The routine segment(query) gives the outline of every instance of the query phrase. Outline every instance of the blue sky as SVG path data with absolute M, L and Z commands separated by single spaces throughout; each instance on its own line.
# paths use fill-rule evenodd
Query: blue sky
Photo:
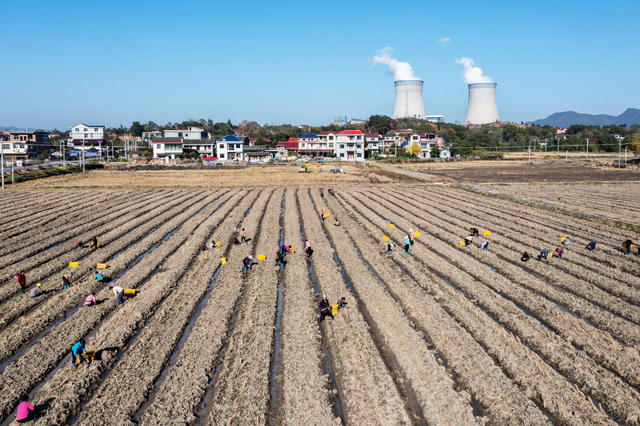
M 0 125 L 65 128 L 82 121 L 92 124 L 129 125 L 132 120 L 161 122 L 203 118 L 237 122 L 246 119 L 263 123 L 324 124 L 341 115 L 366 119 L 370 114 L 392 114 L 393 105 L 393 79 L 383 67 L 372 67 L 371 58 L 380 49 L 389 46 L 398 60 L 410 62 L 416 75 L 423 79 L 426 114 L 444 114 L 448 121 L 464 121 L 468 93 L 456 57 L 471 57 L 498 85 L 498 108 L 502 119 L 520 122 L 541 118 L 558 111 L 620 114 L 626 107 L 640 107 L 640 85 L 636 84 L 640 64 L 639 1 L 538 1 L 525 3 L 507 1 L 301 2 L 109 1 L 103 2 L 4 0 L 2 6 L 0 89 Z M 450 43 L 437 43 L 439 37 L 450 37 Z

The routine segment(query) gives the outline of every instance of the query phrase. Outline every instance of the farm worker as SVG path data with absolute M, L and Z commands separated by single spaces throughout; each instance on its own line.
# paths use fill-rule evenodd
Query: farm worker
M 76 240 L 75 247 L 78 248 L 84 248 L 84 242 L 83 244 L 82 240 L 78 240 L 77 242 Z
M 488 251 L 488 246 L 489 242 L 488 241 L 484 241 L 480 243 L 479 248 L 483 250 Z
M 90 242 L 90 245 L 91 249 L 96 249 L 98 248 L 98 244 L 97 237 L 95 236 L 93 236 Z
M 323 208 L 320 213 L 320 218 L 322 223 L 324 223 L 325 217 L 325 213 Z
M 84 339 L 80 339 L 79 341 L 72 346 L 72 365 L 75 369 L 76 365 L 76 360 L 78 365 L 80 362 L 81 357 L 86 354 L 85 342 Z M 84 364 L 89 365 L 86 359 L 85 358 Z
M 90 294 L 85 300 L 84 305 L 87 306 L 91 306 L 96 304 L 97 303 L 96 298 L 93 294 Z
M 247 243 L 245 228 L 242 228 L 240 235 L 240 243 Z
M 329 316 L 333 319 L 335 318 L 334 317 L 331 311 L 329 302 L 326 295 L 323 295 L 323 297 L 319 305 L 320 312 L 320 316 L 319 323 L 323 322 L 324 318 L 328 316 Z
M 594 241 L 590 241 L 585 248 L 586 248 L 590 251 L 594 251 L 596 247 L 596 242 Z
M 389 241 L 387 244 L 387 249 L 386 254 L 389 255 L 391 254 L 395 247 L 395 244 L 393 242 Z
M 630 237 L 628 237 L 627 240 L 624 241 L 623 245 L 624 249 L 624 253 L 625 255 L 630 254 L 632 247 L 633 243 Z
M 467 247 L 471 245 L 473 241 L 473 237 L 472 235 L 468 235 L 470 236 L 465 237 L 464 241 L 465 243 L 465 247 Z
M 116 306 L 118 306 L 120 305 L 122 300 L 122 296 L 124 292 L 124 290 L 122 287 L 118 286 L 110 286 L 109 289 L 112 290 L 116 298 Z
M 31 290 L 29 295 L 31 298 L 35 298 L 42 294 L 42 292 L 41 288 L 42 284 L 41 283 L 37 283 L 36 287 L 35 287 Z
M 70 274 L 64 274 L 62 278 L 63 285 L 63 289 L 66 289 L 70 287 L 71 285 L 71 281 Z
M 105 278 L 103 274 L 102 273 L 98 271 L 95 276 L 96 281 L 100 282 L 100 283 L 104 282 Z
M 528 253 L 529 252 L 524 252 L 521 257 L 521 261 L 523 262 L 527 262 L 530 258 L 530 257 Z
M 346 297 L 342 297 L 338 302 L 339 309 L 342 309 L 347 307 Z
M 542 249 L 540 253 L 537 257 L 538 260 L 547 260 L 548 258 L 549 251 L 546 249 Z
M 217 247 L 217 244 L 213 239 L 210 244 L 210 248 L 213 249 Z
M 246 271 L 251 269 L 254 264 L 252 255 L 249 255 L 243 259 L 243 270 Z
M 305 240 L 305 246 L 304 250 L 308 257 L 311 257 L 314 251 L 311 247 L 311 246 L 308 240 Z
M 23 294 L 26 289 L 26 277 L 23 271 L 20 271 L 18 275 L 17 276 L 17 280 L 20 288 L 19 290 L 20 294 Z
M 569 238 L 567 237 L 561 237 L 560 240 L 561 244 L 565 246 L 569 246 L 571 242 Z
M 331 196 L 335 197 L 335 193 L 333 189 L 331 187 L 330 189 L 329 187 L 328 192 Z
M 336 219 L 334 225 L 335 226 L 340 226 L 340 223 L 336 217 Z
M 555 255 L 560 259 L 562 259 L 563 253 L 563 249 L 561 247 L 557 247 L 555 251 Z
M 410 253 L 410 249 L 411 241 L 409 235 L 406 235 L 404 241 L 404 253 Z
M 290 254 L 291 246 L 285 244 L 281 246 L 281 252 L 283 255 L 283 257 L 287 257 L 286 256 L 289 252 Z
M 470 229 L 470 235 L 475 236 L 479 236 L 479 232 L 478 228 L 473 227 L 471 228 Z
M 413 245 L 414 243 L 414 232 L 412 228 L 410 228 L 409 231 L 408 236 L 410 241 L 410 245 Z
M 17 423 L 25 423 L 31 420 L 35 420 L 35 408 L 30 402 L 26 401 L 22 401 L 19 405 L 17 410 L 16 419 Z
M 203 242 L 200 246 L 200 251 L 205 251 L 206 249 L 206 242 Z
M 284 267 L 286 263 L 285 258 L 286 255 L 283 254 L 282 251 L 278 250 L 277 252 L 276 250 L 276 260 L 274 264 L 275 267 L 281 266 Z

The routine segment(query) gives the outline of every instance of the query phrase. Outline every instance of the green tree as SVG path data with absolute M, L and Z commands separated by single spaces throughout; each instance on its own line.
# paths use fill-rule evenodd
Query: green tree
M 431 149 L 430 152 L 430 157 L 433 158 L 439 158 L 440 154 L 440 149 L 437 143 L 435 144 L 433 144 Z
M 640 135 L 638 134 L 633 134 L 629 136 L 628 136 L 625 141 L 629 146 L 632 152 L 636 155 L 640 155 Z
M 393 120 L 389 117 L 385 115 L 371 115 L 365 126 L 365 129 L 370 132 L 375 132 L 379 133 L 383 135 L 389 131 L 392 127 L 392 122 Z
M 134 121 L 131 126 L 129 131 L 132 135 L 139 138 L 144 130 L 144 128 L 139 121 Z

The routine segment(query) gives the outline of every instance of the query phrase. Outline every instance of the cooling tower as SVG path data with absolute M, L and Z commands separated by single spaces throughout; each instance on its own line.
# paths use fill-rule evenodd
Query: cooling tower
M 423 80 L 398 80 L 394 82 L 395 86 L 395 104 L 392 118 L 415 118 L 424 119 L 426 118 L 424 109 L 423 98 Z
M 499 119 L 496 102 L 496 83 L 474 83 L 468 85 L 469 97 L 468 107 L 466 117 L 465 124 L 484 124 L 499 121 Z

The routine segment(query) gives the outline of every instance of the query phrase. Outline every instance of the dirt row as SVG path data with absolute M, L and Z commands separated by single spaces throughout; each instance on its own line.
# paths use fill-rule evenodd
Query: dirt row
M 44 232 L 54 229 L 58 226 L 69 223 L 70 219 L 79 215 L 84 216 L 95 207 L 96 202 L 106 195 L 103 193 L 94 193 L 85 199 L 80 203 L 74 204 L 73 210 L 68 207 L 72 204 L 68 201 L 58 208 L 49 210 L 45 209 L 48 213 L 43 213 L 40 206 L 31 208 L 32 214 L 24 217 L 20 219 L 16 219 L 6 224 L 0 232 L 0 247 L 4 248 L 16 239 L 19 235 L 26 234 L 37 231 Z M 121 195 L 116 193 L 114 199 Z
M 0 360 L 5 360 L 47 327 L 82 303 L 88 294 L 94 293 L 105 286 L 88 274 L 83 279 L 75 281 L 71 288 L 56 293 L 8 325 L 0 337 Z M 154 228 L 160 226 L 155 232 L 148 234 L 148 229 L 139 230 L 140 236 L 147 234 L 139 243 L 134 246 L 123 245 L 120 249 L 126 250 L 112 262 L 108 271 L 114 283 L 126 271 L 168 239 L 183 223 L 196 214 L 204 207 L 218 199 L 219 194 L 215 193 L 190 206 L 185 206 L 177 216 L 174 212 L 159 216 L 157 223 L 148 223 Z M 221 193 L 222 201 L 226 199 L 229 194 Z M 45 289 L 58 285 L 50 282 Z
M 279 281 L 278 271 L 274 266 L 274 251 L 278 248 L 280 228 L 279 220 L 283 198 L 283 189 L 278 189 L 273 193 L 267 205 L 259 235 L 256 239 L 255 253 L 267 255 L 266 261 L 259 262 L 248 275 L 245 292 L 221 370 L 217 379 L 208 423 L 213 424 L 223 423 L 230 424 L 242 422 L 251 423 L 267 423 L 269 404 L 270 364 L 277 300 L 277 292 Z
M 19 315 L 23 314 L 30 308 L 48 299 L 62 289 L 61 276 L 64 272 L 72 272 L 72 280 L 77 281 L 91 275 L 96 269 L 97 263 L 105 263 L 109 265 L 122 251 L 139 241 L 149 232 L 163 223 L 157 218 L 164 214 L 165 220 L 180 211 L 176 206 L 184 208 L 205 197 L 190 197 L 185 195 L 181 197 L 151 204 L 124 217 L 122 222 L 118 221 L 105 228 L 106 233 L 100 235 L 101 239 L 106 244 L 100 250 L 92 251 L 88 248 L 79 250 L 71 249 L 66 253 L 48 262 L 44 261 L 35 268 L 25 271 L 32 287 L 37 282 L 41 282 L 43 294 L 35 299 L 24 296 L 10 298 L 17 293 L 17 285 L 1 288 L 0 293 L 5 297 L 0 318 L 0 327 L 5 325 Z M 69 268 L 68 264 L 73 261 L 79 262 L 80 266 L 76 268 Z M 108 275 L 114 272 L 110 270 L 102 272 Z M 38 259 L 42 256 L 35 256 L 34 260 Z
M 604 366 L 613 370 L 635 386 L 639 383 L 638 378 L 639 372 L 632 367 L 636 351 L 630 351 L 625 347 L 617 342 L 607 333 L 603 332 L 570 314 L 568 310 L 574 311 L 578 310 L 577 303 L 583 311 L 587 311 L 589 307 L 585 304 L 557 291 L 544 282 L 523 274 L 521 269 L 495 255 L 496 249 L 494 245 L 489 252 L 461 248 L 457 243 L 460 238 L 446 232 L 439 226 L 431 226 L 427 223 L 418 223 L 431 232 L 428 238 L 438 239 L 463 255 L 476 259 L 480 264 L 480 268 L 491 268 L 481 279 L 485 279 L 487 275 L 494 276 L 496 280 L 487 280 L 488 284 L 501 281 L 505 284 L 510 283 L 516 283 L 520 286 L 512 289 L 523 300 L 533 301 L 535 308 L 529 308 L 529 303 L 519 302 L 533 313 L 536 309 L 545 308 L 544 312 L 561 313 L 549 325 L 559 332 L 580 349 L 584 350 Z M 631 335 L 632 331 L 627 332 L 628 328 L 633 328 L 633 323 L 619 324 L 616 335 Z M 567 310 L 560 309 L 558 304 L 553 302 L 554 298 L 560 300 L 567 306 Z M 462 267 L 472 270 L 473 266 L 469 264 L 474 262 L 463 261 Z M 605 313 L 597 309 L 590 309 L 593 316 Z M 374 202 L 384 204 L 388 202 L 380 200 Z M 616 330 L 615 324 L 609 327 Z M 412 220 L 419 220 L 416 216 Z M 403 220 L 402 217 L 394 220 Z
M 462 202 L 453 197 L 441 195 L 434 191 L 424 192 L 407 191 L 411 195 L 415 194 L 418 199 L 432 200 L 437 207 L 446 202 L 446 206 L 457 206 L 461 212 L 472 215 L 480 214 L 502 219 L 503 226 L 515 231 L 517 236 L 524 235 L 538 239 L 543 246 L 552 247 L 559 244 L 558 237 L 566 235 L 567 230 L 573 228 L 573 219 L 564 217 L 558 230 L 554 230 L 545 225 L 532 222 L 529 218 L 529 213 L 523 211 L 503 213 L 504 208 L 485 207 L 481 200 L 474 200 Z M 584 248 L 591 238 L 576 240 L 570 247 L 575 254 L 579 254 L 574 261 L 594 272 L 616 279 L 631 280 L 636 287 L 640 281 L 637 277 L 640 270 L 637 263 L 630 262 L 630 257 L 622 256 L 618 248 L 613 248 L 606 245 L 598 246 L 596 251 L 590 252 Z M 589 233 L 585 232 L 586 236 L 590 237 Z
M 419 239 L 412 251 L 440 276 L 475 301 L 484 297 L 482 307 L 490 314 L 515 333 L 549 363 L 595 399 L 606 402 L 607 408 L 619 418 L 633 417 L 636 409 L 631 408 L 637 399 L 636 393 L 619 377 L 593 362 L 584 352 L 576 351 L 576 347 L 581 348 L 589 342 L 579 341 L 582 345 L 575 346 L 577 337 L 576 331 L 588 326 L 581 321 L 577 321 L 554 306 L 547 306 L 536 297 L 511 284 L 500 275 L 471 259 L 468 253 L 460 253 L 450 245 L 442 243 L 438 239 L 427 236 Z M 350 196 L 349 201 L 354 203 L 360 213 L 376 223 L 381 233 L 386 233 L 400 242 L 409 226 L 405 220 L 384 209 L 376 202 L 376 214 Z M 395 221 L 396 228 L 390 229 L 387 222 L 377 214 L 381 213 Z M 553 341 L 557 344 L 555 349 L 551 350 Z
M 5 416 L 17 400 L 26 397 L 27 392 L 35 386 L 64 359 L 72 345 L 91 330 L 103 319 L 114 310 L 113 297 L 108 287 L 96 292 L 96 298 L 104 302 L 90 308 L 81 308 L 83 296 L 87 294 L 80 285 L 72 288 L 80 290 L 75 299 L 77 308 L 67 313 L 65 318 L 52 326 L 38 339 L 32 343 L 18 359 L 10 363 L 0 375 L 0 415 Z M 217 205 L 213 204 L 198 212 L 199 205 L 194 206 L 195 212 L 182 219 L 184 222 L 176 229 L 173 223 L 175 232 L 155 248 L 144 251 L 139 261 L 115 280 L 123 288 L 136 288 L 145 284 L 150 276 L 159 272 L 167 257 L 180 248 L 205 219 L 217 209 Z M 230 193 L 237 199 L 238 193 Z
M 190 265 L 188 270 L 179 280 L 179 284 L 170 282 L 168 287 L 177 286 L 156 309 L 156 313 L 148 320 L 133 342 L 129 343 L 122 355 L 106 359 L 101 367 L 103 378 L 88 402 L 84 405 L 76 421 L 85 424 L 101 424 L 107 416 L 113 424 L 126 424 L 133 420 L 137 410 L 146 402 L 146 397 L 153 389 L 154 383 L 164 369 L 189 322 L 207 293 L 215 290 L 211 284 L 216 270 L 220 267 L 219 254 L 231 244 L 235 229 L 255 199 L 258 191 L 254 191 L 238 204 L 206 240 L 222 241 L 222 248 L 200 252 Z M 96 345 L 103 346 L 114 344 L 109 339 L 100 340 L 101 329 L 92 337 Z M 110 327 L 106 323 L 102 328 L 106 336 Z M 109 368 L 109 374 L 105 377 L 105 368 Z M 157 275 L 154 280 L 163 278 Z M 136 370 L 135 376 L 129 373 Z M 178 389 L 185 385 L 181 383 Z
M 337 424 L 341 421 L 333 413 L 341 414 L 341 409 L 337 408 L 335 398 L 339 397 L 329 392 L 329 377 L 322 369 L 322 362 L 332 363 L 323 352 L 322 339 L 320 329 L 317 324 L 316 303 L 313 284 L 310 279 L 309 267 L 303 251 L 304 243 L 301 232 L 296 190 L 290 188 L 286 190 L 284 221 L 284 240 L 298 251 L 295 255 L 289 257 L 284 273 L 284 306 L 282 314 L 282 349 L 281 353 L 282 365 L 282 388 L 280 410 L 276 416 L 285 423 L 296 424 L 296 419 L 304 412 L 304 422 L 314 422 L 320 424 Z
M 99 225 L 106 222 L 99 220 L 114 212 L 104 211 L 92 214 L 80 208 L 77 212 L 78 216 L 73 216 L 71 223 L 67 221 L 51 229 L 45 227 L 39 228 L 35 231 L 29 233 L 25 236 L 20 235 L 6 239 L 6 245 L 0 248 L 0 265 L 5 266 L 9 260 L 9 255 L 13 259 L 22 259 L 34 254 L 41 248 L 46 249 L 78 234 L 89 230 L 93 224 Z M 131 197 L 123 194 L 114 197 L 114 205 L 118 205 L 130 202 Z M 55 221 L 57 216 L 49 216 L 49 221 Z M 152 198 L 152 194 L 149 194 L 142 199 Z M 15 257 L 19 254 L 23 254 L 23 257 Z M 88 217 L 90 220 L 83 220 Z
M 550 284 L 585 300 L 599 307 L 595 307 L 585 314 L 586 318 L 614 333 L 621 329 L 628 331 L 629 337 L 617 337 L 633 343 L 640 330 L 634 330 L 634 325 L 612 315 L 611 312 L 637 324 L 640 323 L 640 313 L 636 309 L 640 299 L 640 290 L 619 283 L 621 279 L 628 284 L 636 280 L 640 286 L 640 280 L 617 271 L 617 279 L 610 276 L 615 274 L 615 270 L 600 275 L 597 270 L 605 272 L 608 267 L 589 259 L 583 259 L 579 251 L 567 249 L 562 260 L 556 259 L 547 263 L 524 263 L 517 260 L 522 250 L 535 254 L 538 250 L 534 248 L 546 243 L 530 236 L 524 227 L 511 230 L 505 222 L 496 221 L 489 216 L 477 213 L 469 215 L 449 206 L 446 201 L 430 207 L 431 217 L 441 219 L 439 226 L 446 222 L 445 228 L 464 236 L 468 231 L 468 224 L 480 225 L 490 228 L 494 234 L 490 237 L 492 252 L 498 253 L 506 262 L 512 262 L 534 278 L 546 280 Z M 394 201 L 394 205 L 409 209 L 419 215 L 419 211 L 410 200 L 398 193 L 397 198 L 403 200 L 399 204 Z M 607 312 L 602 312 L 600 308 L 605 308 Z M 618 326 L 611 331 L 612 325 Z M 546 246 L 552 250 L 553 246 Z M 499 250 L 493 250 L 496 246 Z M 506 247 L 506 251 L 500 250 Z M 579 312 L 573 312 L 581 316 Z
M 412 256 L 396 252 L 386 257 L 373 248 L 379 245 L 380 230 L 369 223 L 365 223 L 361 216 L 348 205 L 341 205 L 333 210 L 344 210 L 350 217 L 344 217 L 342 224 L 366 260 L 384 279 L 389 290 L 411 315 L 412 321 L 425 325 L 424 330 L 446 348 L 438 351 L 439 356 L 448 355 L 443 362 L 453 368 L 448 356 L 465 357 L 470 348 L 477 347 L 464 335 L 468 333 L 472 337 L 526 396 L 534 401 L 553 417 L 563 423 L 574 423 L 587 424 L 606 423 L 606 416 L 585 399 L 583 395 L 552 368 L 543 362 L 537 355 L 521 344 L 517 337 L 489 317 L 486 313 L 434 275 Z M 458 346 L 446 339 L 438 336 L 454 336 L 466 345 Z M 397 271 L 410 279 L 398 279 L 392 271 Z M 492 415 L 495 408 L 490 406 L 487 414 Z M 470 387 L 465 382 L 456 386 Z
M 249 212 L 240 225 L 252 239 L 249 243 L 233 246 L 228 253 L 226 265 L 219 269 L 211 292 L 173 364 L 140 418 L 140 424 L 166 424 L 170 422 L 189 424 L 206 420 L 217 373 L 221 367 L 228 342 L 228 337 L 233 329 L 239 301 L 244 291 L 245 285 L 242 279 L 242 259 L 254 251 L 255 239 L 264 217 L 266 204 L 274 190 L 267 189 L 260 191 Z
M 60 424 L 69 422 L 71 416 L 76 415 L 84 396 L 90 396 L 95 384 L 99 383 L 103 375 L 122 354 L 125 349 L 138 340 L 139 334 L 164 300 L 179 286 L 180 280 L 199 251 L 199 245 L 211 234 L 213 230 L 247 193 L 233 191 L 231 199 L 219 210 L 216 205 L 208 206 L 187 222 L 169 239 L 124 274 L 119 282 L 122 287 L 139 289 L 141 293 L 118 308 L 113 304 L 113 296 L 107 288 L 101 290 L 95 297 L 106 302 L 90 308 L 83 308 L 36 344 L 46 348 L 58 359 L 59 367 L 54 373 L 30 399 L 36 401 L 44 401 L 54 397 L 51 407 L 42 419 L 45 424 Z M 69 348 L 82 336 L 87 336 L 87 349 L 100 351 L 100 361 L 93 363 L 90 368 L 83 367 L 73 370 L 67 361 Z M 37 349 L 35 344 L 30 351 L 18 360 L 18 364 L 29 361 L 30 352 Z M 67 334 L 61 335 L 57 332 L 65 330 Z
M 370 423 L 389 424 L 410 423 L 411 419 L 406 409 L 402 398 L 372 336 L 364 317 L 347 287 L 347 283 L 334 259 L 334 252 L 326 236 L 307 191 L 302 191 L 297 194 L 303 220 L 304 232 L 315 251 L 313 255 L 313 267 L 319 291 L 326 294 L 332 303 L 344 295 L 353 309 L 343 310 L 335 320 L 325 320 L 322 324 L 323 331 L 327 338 L 335 368 L 337 385 L 341 392 L 341 400 L 345 422 L 355 424 Z
M 475 423 L 469 396 L 466 392 L 459 393 L 454 390 L 454 380 L 437 361 L 435 353 L 429 350 L 422 330 L 415 326 L 407 316 L 400 305 L 396 303 L 391 295 L 387 293 L 377 280 L 381 280 L 379 273 L 373 274 L 361 259 L 361 254 L 341 227 L 334 226 L 332 221 L 326 221 L 324 227 L 332 242 L 334 248 L 352 282 L 358 304 L 364 307 L 370 314 L 376 330 L 383 342 L 384 346 L 389 348 L 389 356 L 394 373 L 400 376 L 399 381 L 403 382 L 408 399 L 414 398 L 419 406 L 415 407 L 414 420 L 424 419 L 429 423 L 435 423 L 443 419 L 455 424 L 468 424 Z M 521 410 L 531 410 L 523 398 L 515 402 L 511 399 L 518 396 L 514 389 L 503 389 L 502 402 L 507 405 L 517 406 Z M 316 189 L 311 191 L 316 204 L 316 210 L 319 214 L 318 205 L 324 205 Z M 342 219 L 343 215 L 332 209 L 335 218 Z M 385 274 L 385 280 L 396 280 L 397 277 Z M 493 387 L 497 393 L 501 387 L 494 382 Z M 529 415 L 534 416 L 535 409 Z
M 70 202 L 82 196 L 90 196 L 93 191 L 66 192 L 62 194 L 45 191 L 39 191 L 35 192 L 21 192 L 19 200 L 15 197 L 10 200 L 6 200 L 7 195 L 3 194 L 3 205 L 6 210 L 6 214 L 0 219 L 0 226 L 6 227 L 11 227 L 10 223 L 28 217 L 38 218 L 42 215 L 47 214 L 53 210 L 62 208 L 69 205 Z M 33 210 L 38 210 L 35 214 Z M 12 195 L 18 194 L 17 192 Z

